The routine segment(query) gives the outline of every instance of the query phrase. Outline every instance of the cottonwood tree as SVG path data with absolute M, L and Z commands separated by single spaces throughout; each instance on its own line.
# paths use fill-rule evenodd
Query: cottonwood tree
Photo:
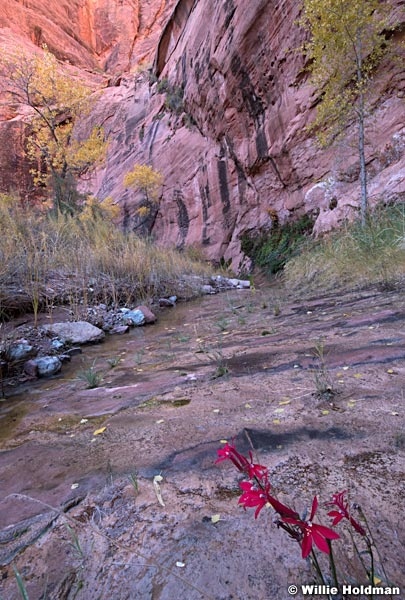
M 311 126 L 311 130 L 316 130 L 319 141 L 324 146 L 329 145 L 353 118 L 357 119 L 358 131 L 358 150 L 360 166 L 361 201 L 361 223 L 365 225 L 368 205 L 367 178 L 365 152 L 365 122 L 367 114 L 366 98 L 372 84 L 373 74 L 384 53 L 387 43 L 384 33 L 388 26 L 389 6 L 379 0 L 304 0 L 304 10 L 301 24 L 310 31 L 310 40 L 303 46 L 309 62 L 312 82 L 322 93 L 315 120 Z
M 52 53 L 45 46 L 42 51 L 31 55 L 22 49 L 16 50 L 13 55 L 2 59 L 0 67 L 2 78 L 2 91 L 7 93 L 8 102 L 30 107 L 31 115 L 26 148 L 26 154 L 34 166 L 31 170 L 36 185 L 46 187 L 52 195 L 53 206 L 56 210 L 67 213 L 73 213 L 77 208 L 76 178 L 85 172 L 104 156 L 106 149 L 103 129 L 94 127 L 89 136 L 83 140 L 77 139 L 74 134 L 74 127 L 79 117 L 88 112 L 90 107 L 89 98 L 92 90 L 62 67 Z
M 159 210 L 161 188 L 163 183 L 163 177 L 160 172 L 147 165 L 136 164 L 133 169 L 125 175 L 123 182 L 125 187 L 130 187 L 141 193 L 143 196 L 141 204 L 137 210 L 137 214 L 141 219 L 139 227 L 147 228 L 149 234 Z

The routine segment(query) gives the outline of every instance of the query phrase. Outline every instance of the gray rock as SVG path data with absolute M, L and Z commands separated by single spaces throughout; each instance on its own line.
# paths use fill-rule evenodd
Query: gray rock
M 142 312 L 145 318 L 145 323 L 150 324 L 154 323 L 157 319 L 156 315 L 146 306 L 144 305 L 139 305 L 141 306 L 137 306 L 135 310 L 140 311 Z
M 201 287 L 201 293 L 207 295 L 216 294 L 217 292 L 217 291 L 213 286 L 206 284 Z
M 129 326 L 127 325 L 116 325 L 110 330 L 110 334 L 119 335 L 125 334 L 129 332 Z
M 159 301 L 159 306 L 162 307 L 171 307 L 175 306 L 175 302 L 174 302 L 169 298 L 160 298 Z
M 56 323 L 43 326 L 43 329 L 49 334 L 57 336 L 63 343 L 76 344 L 96 343 L 101 341 L 104 339 L 105 335 L 104 331 L 85 321 L 74 322 Z
M 11 344 L 7 349 L 5 353 L 5 357 L 9 362 L 16 361 L 27 360 L 37 354 L 37 350 L 25 340 L 19 340 L 21 341 Z
M 140 310 L 130 310 L 126 312 L 125 312 L 122 318 L 122 323 L 125 325 L 142 326 L 145 322 L 145 317 L 142 311 Z
M 57 338 L 56 337 L 53 341 L 52 339 L 51 345 L 52 349 L 59 350 L 62 348 L 63 348 L 64 344 L 62 341 Z
M 240 289 L 249 289 L 250 287 L 250 281 L 248 280 L 244 280 L 234 279 L 232 278 L 227 280 L 231 286 Z
M 48 377 L 53 375 L 57 373 L 61 370 L 62 363 L 57 356 L 45 356 L 29 360 L 24 366 L 24 370 L 27 374 L 40 377 Z

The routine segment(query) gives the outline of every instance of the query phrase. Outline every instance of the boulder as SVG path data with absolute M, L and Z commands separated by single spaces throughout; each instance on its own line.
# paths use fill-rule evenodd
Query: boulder
M 55 336 L 60 339 L 63 343 L 74 344 L 78 344 L 80 345 L 90 343 L 96 343 L 102 341 L 106 334 L 100 329 L 84 321 L 78 321 L 76 322 L 72 322 L 56 323 L 43 326 L 43 330 L 49 335 Z
M 28 375 L 42 377 L 48 377 L 53 375 L 57 373 L 61 370 L 62 363 L 57 356 L 44 356 L 27 361 L 24 366 L 24 370 Z
M 155 314 L 146 306 L 145 305 L 141 305 L 135 308 L 135 310 L 140 311 L 143 313 L 145 319 L 145 323 L 147 324 L 151 324 L 156 322 L 157 318 Z
M 5 353 L 5 357 L 7 361 L 11 362 L 18 361 L 27 360 L 37 354 L 38 350 L 31 345 L 25 340 L 20 340 L 17 342 L 13 343 L 6 349 Z
M 129 310 L 125 312 L 122 318 L 122 323 L 125 325 L 136 326 L 140 326 L 144 324 L 145 322 L 145 317 L 142 311 L 137 309 L 133 310 Z

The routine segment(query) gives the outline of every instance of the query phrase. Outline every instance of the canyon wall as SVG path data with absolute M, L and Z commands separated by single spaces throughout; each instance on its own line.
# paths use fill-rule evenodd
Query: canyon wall
M 160 243 L 199 247 L 209 259 L 230 261 L 237 271 L 245 265 L 240 240 L 269 230 L 274 226 L 309 212 L 313 216 L 316 235 L 357 214 L 359 203 L 358 163 L 355 125 L 349 125 L 345 137 L 336 147 L 321 151 L 305 128 L 314 116 L 319 95 L 309 84 L 302 55 L 295 50 L 303 41 L 303 31 L 296 25 L 301 3 L 291 0 L 245 2 L 241 0 L 181 0 L 177 2 L 125 0 L 78 0 L 59 4 L 54 14 L 46 8 L 44 18 L 52 20 L 52 27 L 38 21 L 50 48 L 61 57 L 87 70 L 102 70 L 108 80 L 84 129 L 91 124 L 103 125 L 110 140 L 106 164 L 81 182 L 81 190 L 103 198 L 110 196 L 122 206 L 124 226 L 136 230 L 149 230 Z M 405 77 L 403 70 L 403 27 L 393 33 L 393 49 L 402 60 L 386 58 L 375 75 L 367 124 L 367 164 L 371 202 L 405 200 L 405 138 L 404 115 Z M 147 163 L 162 172 L 164 180 L 160 210 L 149 223 L 135 211 L 142 198 L 122 184 L 124 175 L 137 163 Z M 25 27 L 19 36 L 33 36 L 28 14 L 41 15 L 42 0 L 6 1 L 6 5 L 26 7 Z M 0 36 L 15 34 L 12 16 L 1 20 Z M 403 0 L 393 0 L 393 18 L 405 22 Z M 72 35 L 61 24 L 61 15 L 71 11 Z

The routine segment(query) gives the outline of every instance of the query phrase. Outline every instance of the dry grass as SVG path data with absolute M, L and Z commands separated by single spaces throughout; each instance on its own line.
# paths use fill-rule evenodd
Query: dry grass
M 372 284 L 380 284 L 388 288 L 397 284 L 405 279 L 405 207 L 399 205 L 375 211 L 370 217 L 368 224 L 364 228 L 358 223 L 348 225 L 329 237 L 317 242 L 309 243 L 300 254 L 289 261 L 285 267 L 284 274 L 286 284 L 289 289 L 316 290 L 329 290 L 338 287 L 362 287 Z
M 73 309 L 96 302 L 120 305 L 128 304 L 156 296 L 175 294 L 186 296 L 195 294 L 192 275 L 207 275 L 210 270 L 208 265 L 191 259 L 188 255 L 169 248 L 161 248 L 132 234 L 125 234 L 108 219 L 100 217 L 91 220 L 60 215 L 53 217 L 22 209 L 3 198 L 0 204 L 0 316 L 7 316 L 30 309 L 36 314 L 40 309 L 49 308 L 57 304 L 68 303 Z

